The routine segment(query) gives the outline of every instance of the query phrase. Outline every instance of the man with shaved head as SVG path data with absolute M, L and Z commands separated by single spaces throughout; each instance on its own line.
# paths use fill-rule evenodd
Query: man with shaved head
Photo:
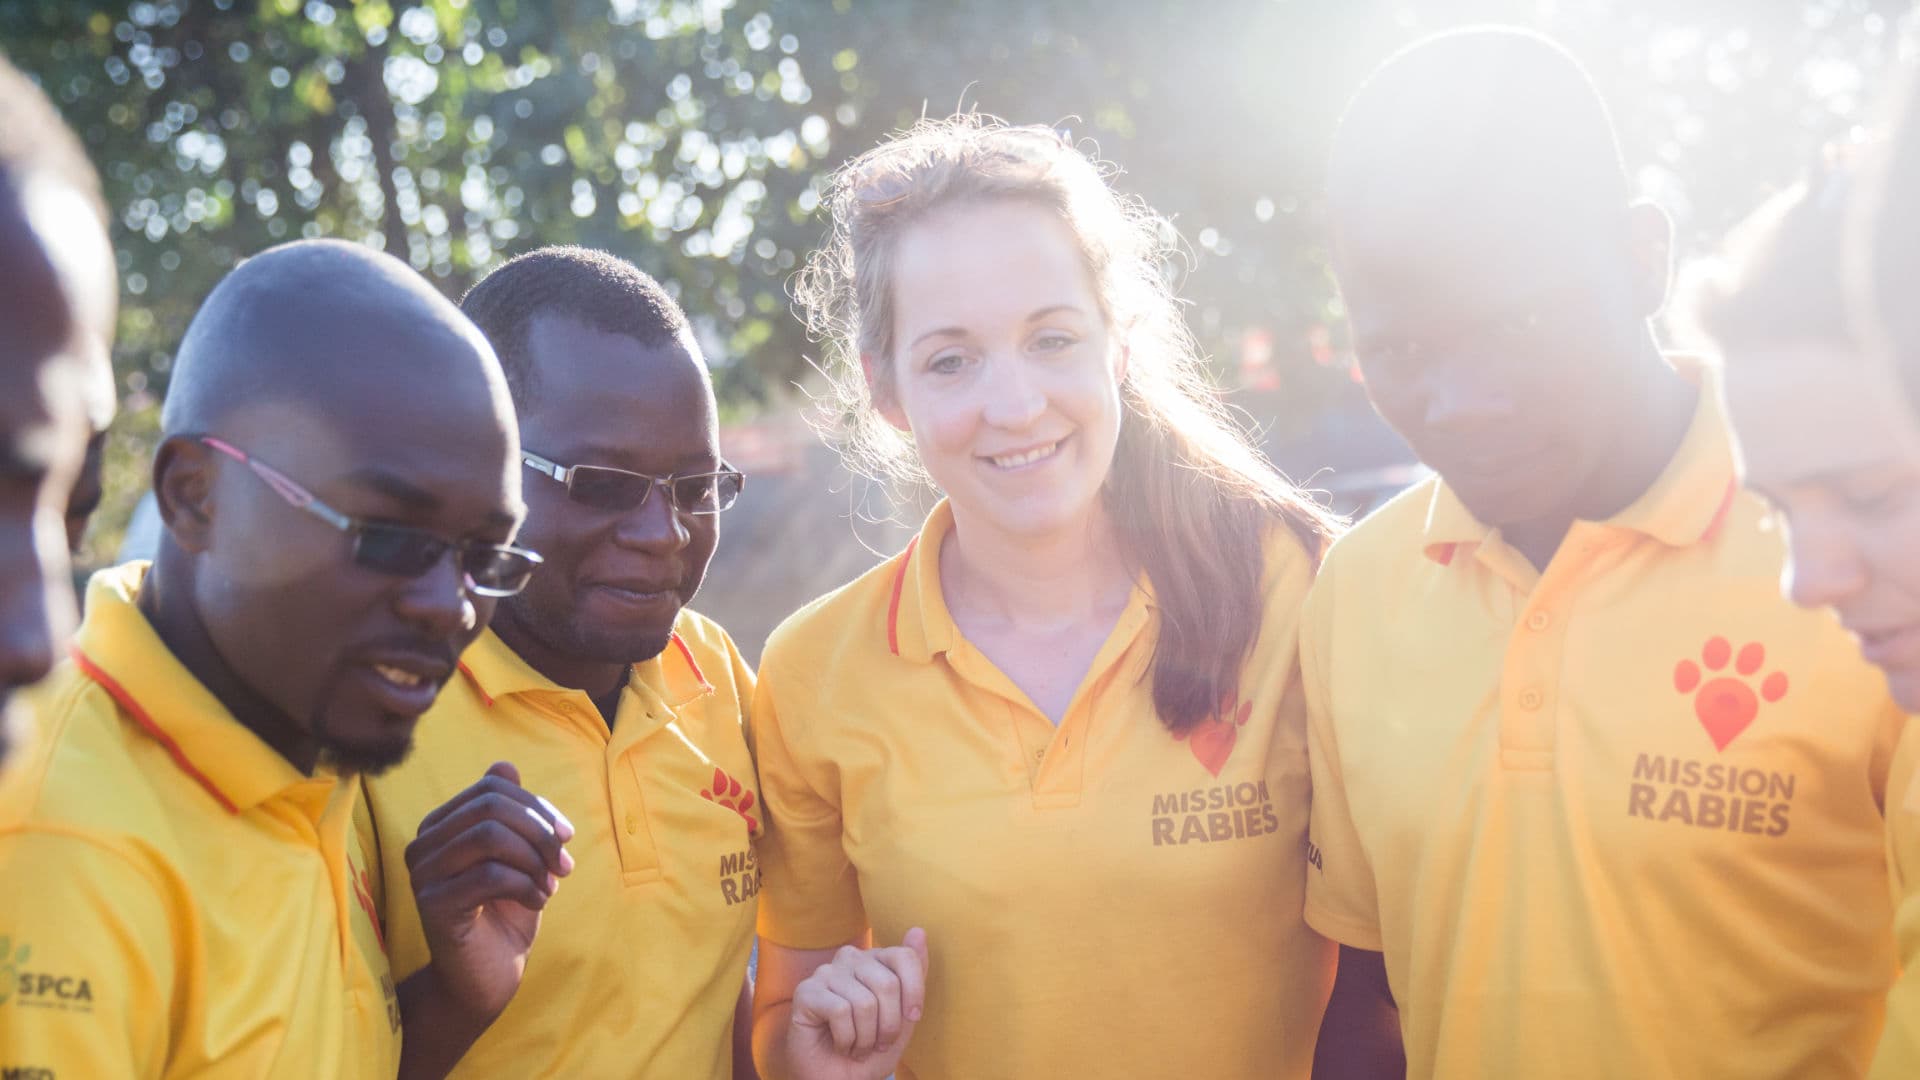
M 114 408 L 109 358 L 117 301 L 117 284 L 98 179 L 78 144 L 38 87 L 0 58 L 0 282 L 0 455 L 0 773 L 22 725 L 12 692 L 45 676 L 72 626 L 74 611 L 65 534 L 60 524 L 83 466 L 90 427 L 103 429 Z
M 1424 1077 L 1842 1078 L 1862 1075 L 1873 1046 L 1893 965 L 1882 805 L 1901 712 L 1831 616 L 1798 610 L 1777 595 L 1784 547 L 1760 500 L 1740 488 L 1714 373 L 1697 360 L 1661 354 L 1649 323 L 1667 294 L 1669 226 L 1657 207 L 1634 202 L 1605 106 L 1580 65 L 1558 45 L 1531 33 L 1483 27 L 1431 37 L 1389 60 L 1356 95 L 1336 137 L 1329 172 L 1333 262 L 1350 315 L 1359 366 L 1374 406 L 1438 475 L 1381 508 L 1331 548 L 1306 607 L 1301 635 L 1313 786 L 1307 922 L 1344 945 L 1337 991 L 1397 1002 L 1408 1075 Z
M 398 260 L 347 243 L 310 240 L 274 249 L 241 264 L 209 296 L 181 342 L 152 478 L 164 529 L 156 560 L 96 575 L 71 660 L 36 695 L 40 741 L 0 800 L 0 932 L 10 1001 L 0 1000 L 0 1066 L 42 1076 L 441 1076 L 512 997 L 544 903 L 570 868 L 570 824 L 501 762 L 428 815 L 407 851 L 432 961 L 396 989 L 366 884 L 379 853 L 363 851 L 351 827 L 357 774 L 392 767 L 408 753 L 413 729 L 500 598 L 523 588 L 539 558 L 510 544 L 522 510 L 514 420 L 497 359 L 472 323 Z

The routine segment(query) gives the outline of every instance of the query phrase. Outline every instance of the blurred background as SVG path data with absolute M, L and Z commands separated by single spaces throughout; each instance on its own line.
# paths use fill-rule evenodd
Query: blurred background
M 1123 168 L 1119 183 L 1172 219 L 1189 251 L 1181 291 L 1229 400 L 1247 412 L 1277 464 L 1354 512 L 1412 479 L 1405 449 L 1373 419 L 1352 371 L 1320 236 L 1322 154 L 1344 101 L 1371 67 L 1400 45 L 1437 28 L 1493 21 L 1537 27 L 1559 38 L 1586 62 L 1611 102 L 1637 185 L 1675 216 L 1683 259 L 1711 251 L 1726 228 L 1869 117 L 1881 73 L 1900 55 L 1911 4 L 1870 0 L 951 0 L 174 0 L 128 3 L 0 0 L 0 48 L 42 82 L 95 156 L 113 208 L 124 299 L 115 361 L 124 403 L 107 454 L 107 495 L 82 560 L 96 568 L 115 559 L 141 494 L 173 350 L 201 298 L 243 256 L 297 236 L 348 237 L 403 256 L 455 298 L 503 258 L 548 243 L 607 248 L 657 276 L 677 294 L 699 328 L 721 397 L 724 453 L 752 476 L 744 498 L 724 519 L 722 549 L 696 606 L 723 621 L 753 657 L 777 619 L 901 546 L 919 517 L 841 471 L 803 422 L 814 352 L 791 313 L 786 282 L 822 232 L 816 197 L 824 173 L 901 124 L 964 106 L 1068 131 Z

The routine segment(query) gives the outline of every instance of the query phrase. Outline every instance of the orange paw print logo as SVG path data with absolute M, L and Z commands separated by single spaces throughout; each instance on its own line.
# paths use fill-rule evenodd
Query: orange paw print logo
M 1736 658 L 1727 639 L 1715 635 L 1702 648 L 1700 665 L 1691 660 L 1680 660 L 1674 671 L 1674 686 L 1681 694 L 1694 694 L 1694 712 L 1718 749 L 1723 750 L 1757 717 L 1761 701 L 1778 702 L 1788 691 L 1787 675 L 1775 670 L 1760 681 L 1757 694 L 1751 682 L 1765 664 L 1765 647 L 1756 641 L 1742 646 Z M 1734 671 L 1724 673 L 1731 660 Z
M 741 816 L 746 823 L 750 837 L 757 836 L 760 829 L 760 821 L 750 812 L 756 804 L 755 794 L 716 766 L 710 786 L 701 790 L 702 797 L 733 810 Z
M 1186 741 L 1194 756 L 1216 779 L 1230 757 L 1236 743 L 1238 729 L 1248 722 L 1251 712 L 1251 702 L 1241 702 L 1236 705 L 1236 695 L 1223 695 L 1216 713 L 1205 720 L 1195 724 L 1187 731 L 1175 735 L 1176 740 Z

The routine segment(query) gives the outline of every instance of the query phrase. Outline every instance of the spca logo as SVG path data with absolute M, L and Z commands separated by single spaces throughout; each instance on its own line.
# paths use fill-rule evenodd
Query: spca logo
M 8 936 L 0 935 L 0 1005 L 27 1008 L 48 1008 L 66 1011 L 90 1012 L 93 1007 L 93 992 L 88 978 L 67 973 L 36 970 L 31 967 L 32 950 L 26 942 L 15 944 Z

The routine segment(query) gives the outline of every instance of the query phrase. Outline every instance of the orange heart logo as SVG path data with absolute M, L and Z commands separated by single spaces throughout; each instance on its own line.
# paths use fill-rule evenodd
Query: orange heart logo
M 1195 757 L 1216 779 L 1229 759 L 1237 742 L 1237 730 L 1248 722 L 1251 712 L 1251 702 L 1235 703 L 1234 695 L 1224 695 L 1216 714 L 1196 724 L 1187 732 L 1175 735 L 1176 740 L 1185 740 Z

